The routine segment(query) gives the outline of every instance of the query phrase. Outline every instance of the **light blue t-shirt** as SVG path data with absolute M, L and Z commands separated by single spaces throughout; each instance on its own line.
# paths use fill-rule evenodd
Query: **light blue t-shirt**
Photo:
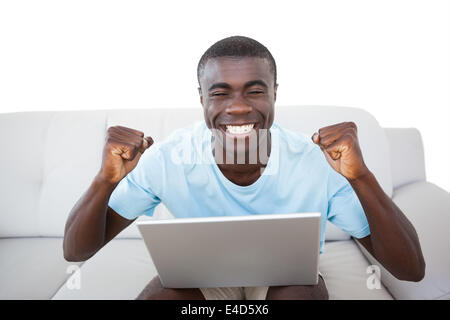
M 175 218 L 199 217 L 307 212 L 321 212 L 322 216 L 321 227 L 320 252 L 323 253 L 326 219 L 356 238 L 362 238 L 370 234 L 368 222 L 360 202 L 348 181 L 331 167 L 319 147 L 313 143 L 309 137 L 283 128 L 274 123 L 270 129 L 272 140 L 271 153 L 266 167 L 259 179 L 249 186 L 236 185 L 225 177 L 216 164 L 211 149 L 211 132 L 204 122 L 199 122 L 177 130 L 162 142 L 153 144 L 141 157 L 135 169 L 122 179 L 110 197 L 109 206 L 119 214 L 128 219 L 134 219 L 141 215 L 152 216 L 157 205 L 162 201 Z

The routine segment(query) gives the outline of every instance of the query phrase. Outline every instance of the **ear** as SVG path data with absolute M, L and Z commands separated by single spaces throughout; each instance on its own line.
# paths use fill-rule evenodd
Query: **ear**
M 200 98 L 200 102 L 203 106 L 203 98 L 202 94 L 201 87 L 198 87 L 198 90 Z
M 276 102 L 277 92 L 278 84 L 275 84 L 274 89 L 274 104 Z

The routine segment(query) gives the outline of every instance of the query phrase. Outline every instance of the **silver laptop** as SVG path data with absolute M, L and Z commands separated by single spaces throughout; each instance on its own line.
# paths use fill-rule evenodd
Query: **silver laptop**
M 137 224 L 164 287 L 169 288 L 245 287 L 252 286 L 307 285 L 317 284 L 320 237 L 320 213 L 293 213 L 291 214 L 282 214 L 231 216 L 200 218 L 184 218 L 141 221 Z

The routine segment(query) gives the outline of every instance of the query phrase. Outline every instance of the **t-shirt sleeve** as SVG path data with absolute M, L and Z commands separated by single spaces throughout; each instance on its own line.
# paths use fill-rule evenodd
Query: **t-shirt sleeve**
M 127 219 L 132 220 L 142 215 L 153 216 L 155 207 L 161 202 L 160 198 L 161 188 L 163 181 L 162 171 L 163 161 L 160 152 L 156 146 L 151 146 L 141 157 L 136 167 L 125 177 L 121 180 L 111 195 L 108 205 L 121 216 Z
M 340 174 L 330 167 L 330 170 L 328 182 L 328 212 L 327 217 L 329 221 L 352 236 L 359 239 L 370 235 L 370 228 L 365 213 L 355 192 L 348 181 Z

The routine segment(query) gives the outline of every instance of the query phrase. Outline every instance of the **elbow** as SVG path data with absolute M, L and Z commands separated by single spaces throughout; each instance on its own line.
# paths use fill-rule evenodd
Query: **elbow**
M 423 262 L 414 275 L 412 280 L 411 281 L 415 282 L 419 282 L 424 279 L 425 275 L 425 271 L 426 267 L 425 263 Z
M 69 262 L 80 262 L 83 261 L 72 252 L 66 248 L 66 245 L 64 245 L 63 248 L 63 255 L 65 260 Z
M 425 276 L 425 272 L 426 266 L 424 262 L 417 265 L 419 266 L 414 270 L 405 275 L 399 276 L 396 278 L 403 281 L 418 282 L 422 281 L 423 280 Z
M 417 267 L 413 275 L 413 280 L 410 281 L 419 282 L 424 279 L 426 270 L 426 264 L 422 254 L 420 254 L 419 262 L 417 263 Z
M 63 243 L 63 255 L 64 259 L 68 262 L 79 262 L 79 261 L 74 254 L 69 248 L 67 237 L 67 232 L 64 236 Z
M 91 257 L 89 256 L 85 257 L 72 254 L 72 253 L 65 251 L 64 252 L 64 259 L 69 262 L 83 262 L 89 259 Z
M 70 247 L 67 243 L 65 239 L 64 238 L 63 245 L 63 256 L 66 261 L 71 262 L 83 262 L 89 259 L 92 255 L 92 254 L 88 256 L 84 255 L 77 254 L 74 250 L 70 249 Z
M 419 271 L 416 273 L 410 275 L 409 276 L 399 280 L 414 282 L 418 282 L 422 281 L 425 276 L 425 271 L 423 270 L 424 271 Z
M 81 251 L 80 248 L 76 249 L 77 245 L 76 247 L 73 243 L 70 243 L 64 239 L 63 244 L 63 256 L 66 261 L 71 262 L 83 262 L 89 259 L 96 254 L 100 247 L 96 247 L 95 249 L 91 250 L 85 250 Z
M 81 260 L 76 258 L 76 257 L 68 253 L 64 252 L 64 259 L 68 262 L 81 262 Z

